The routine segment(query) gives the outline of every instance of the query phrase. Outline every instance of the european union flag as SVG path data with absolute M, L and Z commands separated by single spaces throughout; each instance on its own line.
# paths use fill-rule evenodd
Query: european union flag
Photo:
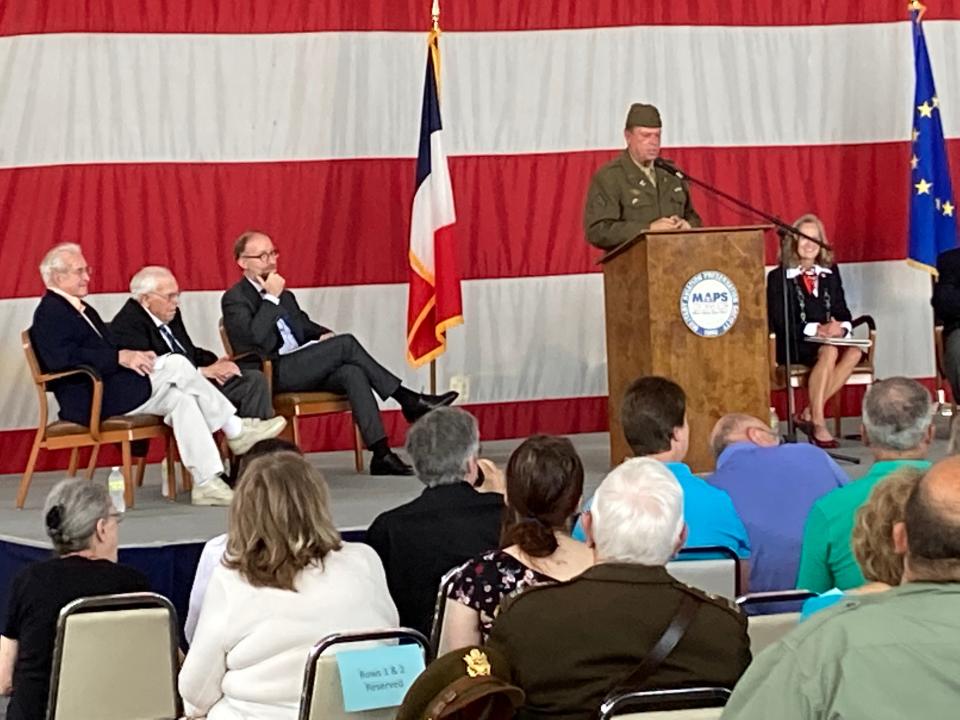
M 909 5 L 912 23 L 916 79 L 912 136 L 910 226 L 908 262 L 935 274 L 936 261 L 939 253 L 957 246 L 956 212 L 940 113 L 940 106 L 935 87 L 921 21 L 925 6 L 916 0 Z

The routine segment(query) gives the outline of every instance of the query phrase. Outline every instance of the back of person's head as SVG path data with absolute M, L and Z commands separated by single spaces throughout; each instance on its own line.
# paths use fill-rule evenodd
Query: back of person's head
M 862 407 L 862 421 L 868 443 L 871 447 L 899 453 L 923 449 L 929 441 L 928 433 L 933 417 L 933 408 L 929 392 L 916 380 L 903 377 L 893 377 L 875 382 L 866 393 Z
M 258 457 L 248 464 L 230 505 L 228 539 L 223 565 L 239 572 L 247 582 L 254 586 L 294 590 L 296 577 L 306 566 L 321 562 L 329 552 L 339 550 L 341 546 L 340 536 L 331 519 L 328 504 L 328 488 L 322 474 L 300 455 L 292 452 L 281 452 Z
M 597 557 L 602 562 L 622 562 L 656 566 L 663 565 L 674 555 L 682 541 L 684 529 L 682 489 L 675 477 L 665 465 L 650 458 L 633 458 L 627 460 L 609 473 L 602 482 L 594 496 L 590 512 L 590 527 Z
M 237 478 L 242 477 L 244 470 L 254 459 L 267 455 L 283 452 L 290 452 L 298 454 L 302 456 L 302 450 L 293 442 L 280 437 L 274 437 L 261 440 L 257 442 L 244 454 L 239 458 L 238 463 Z
M 561 436 L 534 435 L 527 439 L 512 453 L 506 468 L 506 494 L 508 510 L 501 538 L 502 546 L 516 545 L 526 554 L 533 557 L 545 557 L 553 553 L 558 546 L 554 531 L 567 528 L 570 518 L 575 513 L 582 495 L 584 475 L 583 465 L 570 440 Z
M 428 487 L 451 484 L 464 481 L 479 450 L 479 434 L 476 419 L 469 413 L 459 408 L 441 407 L 431 411 L 416 421 L 407 432 L 406 448 L 419 478 Z
M 45 528 L 57 554 L 64 555 L 88 549 L 92 546 L 99 522 L 107 520 L 114 508 L 105 485 L 80 478 L 67 478 L 57 483 L 51 490 L 46 499 L 43 510 Z
M 686 400 L 684 390 L 676 383 L 663 377 L 647 376 L 635 380 L 625 392 L 621 409 L 621 421 L 624 435 L 634 454 L 639 457 L 657 454 L 669 451 L 676 430 L 684 426 L 686 411 Z
M 947 582 L 960 582 L 960 458 L 951 456 L 937 463 L 917 483 L 907 502 L 903 525 L 898 529 L 907 536 L 904 543 L 901 537 L 899 550 L 906 552 L 904 579 L 908 581 Z
M 755 444 L 772 446 L 779 444 L 779 437 L 761 420 L 753 416 L 741 413 L 729 413 L 719 419 L 711 432 L 709 442 L 714 458 L 718 458 L 728 446 L 737 442 L 749 441 Z
M 903 522 L 908 499 L 924 473 L 916 467 L 903 467 L 891 473 L 874 486 L 867 501 L 857 510 L 851 542 L 855 558 L 865 578 L 873 582 L 881 582 L 892 586 L 900 584 L 903 573 L 903 556 L 897 553 L 893 540 L 893 528 L 898 523 Z

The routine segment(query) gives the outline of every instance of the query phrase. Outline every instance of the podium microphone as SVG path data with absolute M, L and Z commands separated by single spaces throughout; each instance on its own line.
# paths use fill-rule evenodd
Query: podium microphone
M 685 174 L 669 161 L 661 157 L 657 157 L 653 162 L 654 166 L 671 174 L 682 180 L 686 178 Z

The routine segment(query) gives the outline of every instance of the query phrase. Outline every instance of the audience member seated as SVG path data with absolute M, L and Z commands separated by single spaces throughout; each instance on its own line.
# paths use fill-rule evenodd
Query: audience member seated
M 761 420 L 744 414 L 728 414 L 717 422 L 711 434 L 710 443 L 716 462 L 716 471 L 706 480 L 729 495 L 748 533 L 751 552 L 749 587 L 751 592 L 758 592 L 793 589 L 796 581 L 804 523 L 814 502 L 828 492 L 849 482 L 849 478 L 823 450 L 806 443 L 779 444 L 780 436 Z
M 342 542 L 329 514 L 327 486 L 322 475 L 297 453 L 283 452 L 256 458 L 247 466 L 230 509 L 227 550 L 222 564 L 213 569 L 193 640 L 180 673 L 179 684 L 187 716 L 219 720 L 296 720 L 304 667 L 309 650 L 322 637 L 337 632 L 396 626 L 399 619 L 388 591 L 382 566 L 375 553 L 363 544 Z
M 56 484 L 47 497 L 43 512 L 45 527 L 57 557 L 29 565 L 16 575 L 9 589 L 6 624 L 0 636 L 0 695 L 12 694 L 6 716 L 7 720 L 45 720 L 58 616 L 64 606 L 79 598 L 151 590 L 146 577 L 137 570 L 117 564 L 118 548 L 118 526 L 123 515 L 115 510 L 104 485 L 80 479 L 66 479 Z
M 636 457 L 648 457 L 663 462 L 679 481 L 684 493 L 683 509 L 685 522 L 688 529 L 687 547 L 721 546 L 729 548 L 743 558 L 751 555 L 748 535 L 729 495 L 693 474 L 688 466 L 682 462 L 688 452 L 689 432 L 686 411 L 686 397 L 682 388 L 673 381 L 662 377 L 650 376 L 637 379 L 626 389 L 621 409 L 621 423 L 627 441 Z M 572 536 L 583 541 L 586 536 L 579 521 Z M 587 501 L 584 510 L 589 509 L 591 501 Z
M 846 303 L 839 267 L 833 262 L 833 251 L 805 237 L 793 233 L 781 244 L 780 263 L 767 275 L 767 310 L 770 331 L 776 334 L 777 363 L 784 364 L 786 357 L 784 310 L 784 273 L 786 273 L 787 307 L 791 325 L 791 362 L 810 368 L 807 383 L 809 405 L 796 420 L 798 426 L 814 443 L 823 448 L 835 448 L 839 444 L 827 428 L 824 415 L 825 402 L 841 389 L 862 359 L 864 351 L 856 347 L 841 347 L 807 341 L 806 338 L 842 338 L 852 334 L 852 315 Z M 807 236 L 827 242 L 822 220 L 812 214 L 806 214 L 794 221 L 794 226 Z
M 911 467 L 905 467 L 889 474 L 874 487 L 866 503 L 857 510 L 851 540 L 854 556 L 867 582 L 863 586 L 849 590 L 845 593 L 835 589 L 806 601 L 802 607 L 801 621 L 813 613 L 835 604 L 847 594 L 858 594 L 884 591 L 899 584 L 903 573 L 903 557 L 896 552 L 893 541 L 893 527 L 904 520 L 906 504 L 914 488 L 923 476 L 923 470 Z
M 901 584 L 885 592 L 845 596 L 841 604 L 815 615 L 758 656 L 735 689 L 722 715 L 731 720 L 826 720 L 836 718 L 914 718 L 927 720 L 956 718 L 960 697 L 960 613 L 956 612 L 960 601 L 960 458 L 950 457 L 936 464 L 916 485 L 908 500 L 903 520 L 893 528 L 894 547 L 904 558 Z
M 234 454 L 243 454 L 257 441 L 278 435 L 286 423 L 281 417 L 256 424 L 238 416 L 233 405 L 213 387 L 184 355 L 173 353 L 158 358 L 154 352 L 124 349 L 114 342 L 111 332 L 94 309 L 82 300 L 87 296 L 91 272 L 79 245 L 66 243 L 52 247 L 41 262 L 40 271 L 47 290 L 34 313 L 31 335 L 39 363 L 46 372 L 59 372 L 85 366 L 96 372 L 103 382 L 101 417 L 132 414 L 159 415 L 172 428 L 183 463 L 193 475 L 192 503 L 196 505 L 228 505 L 233 494 L 221 478 L 224 469 L 212 432 L 222 429 Z M 60 419 L 84 425 L 90 422 L 93 382 L 84 374 L 60 379 L 49 384 L 59 404 Z
M 458 408 L 437 408 L 420 419 L 408 430 L 406 448 L 419 478 L 426 486 L 420 496 L 410 502 L 380 514 L 368 528 L 366 539 L 383 561 L 391 594 L 398 608 L 402 625 L 416 629 L 429 636 L 440 580 L 446 572 L 480 553 L 499 547 L 499 534 L 504 506 L 502 493 L 480 492 L 473 486 L 478 478 L 479 433 L 475 417 Z M 486 463 L 484 473 L 484 483 L 503 482 L 494 476 L 499 473 L 492 463 Z
M 506 467 L 506 495 L 508 512 L 501 535 L 501 549 L 484 553 L 462 571 L 450 587 L 445 614 L 442 652 L 486 641 L 501 599 L 533 585 L 569 580 L 593 565 L 593 553 L 585 544 L 572 539 L 568 533 L 581 499 L 584 473 L 582 463 L 568 438 L 536 435 L 523 442 L 512 454 Z
M 730 602 L 711 597 L 672 578 L 664 566 L 684 544 L 683 491 L 676 478 L 662 464 L 646 457 L 627 460 L 604 479 L 595 495 L 593 508 L 584 515 L 584 528 L 597 564 L 567 583 L 534 587 L 504 601 L 491 633 L 489 645 L 504 655 L 510 665 L 512 681 L 524 690 L 527 699 L 517 718 L 532 719 L 593 720 L 604 697 L 634 674 L 669 627 L 689 621 L 671 652 L 630 689 L 678 688 L 702 685 L 732 687 L 751 660 L 746 620 Z
M 192 643 L 193 636 L 196 628 L 208 584 L 215 568 L 221 564 L 227 545 L 228 535 L 224 533 L 211 539 L 204 544 L 198 563 L 189 598 L 188 611 L 184 627 L 184 635 L 188 644 Z M 262 456 L 282 452 L 291 452 L 303 455 L 296 444 L 281 438 L 273 438 L 257 442 L 237 463 L 237 479 L 241 477 L 244 470 L 251 461 Z
M 936 429 L 932 426 L 933 407 L 928 391 L 914 379 L 896 377 L 875 382 L 865 395 L 862 410 L 862 432 L 865 444 L 871 449 L 875 462 L 865 475 L 842 488 L 833 491 L 814 503 L 805 525 L 796 587 L 819 593 L 835 588 L 846 590 L 864 585 L 865 579 L 853 555 L 850 542 L 856 510 L 866 501 L 872 489 L 880 480 L 901 467 L 910 466 L 924 470 L 931 465 L 925 460 Z

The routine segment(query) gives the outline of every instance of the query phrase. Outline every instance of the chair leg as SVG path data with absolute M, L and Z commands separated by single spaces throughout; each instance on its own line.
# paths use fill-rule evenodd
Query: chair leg
M 175 441 L 171 433 L 166 438 L 165 457 L 165 462 L 166 476 L 164 480 L 167 484 L 167 494 L 170 501 L 175 501 L 177 493 L 176 472 L 176 462 Z
M 74 447 L 71 451 L 70 459 L 68 464 L 67 477 L 75 477 L 79 461 L 79 447 Z
M 192 479 L 192 475 L 183 463 L 180 457 L 178 447 L 175 446 L 175 456 L 181 468 L 181 482 L 183 490 L 187 492 L 191 491 L 193 487 Z
M 295 415 L 288 418 L 288 426 L 290 427 L 292 434 L 292 442 L 300 449 L 300 442 L 299 421 L 298 417 Z
M 132 462 L 130 441 L 125 439 L 121 443 L 122 465 L 122 469 L 124 480 L 124 502 L 128 510 L 134 508 L 134 479 L 132 475 Z
M 87 468 L 86 477 L 87 481 L 92 480 L 95 473 L 99 450 L 99 444 L 92 446 L 90 457 Z
M 144 479 L 146 462 L 146 456 L 141 456 L 137 458 L 136 485 L 137 488 L 142 487 Z
M 29 456 L 27 465 L 19 485 L 16 501 L 16 505 L 17 509 L 23 509 L 40 449 L 42 441 L 42 429 L 38 431 Z
M 833 408 L 834 430 L 834 438 L 841 438 L 842 422 L 841 390 L 837 392 L 832 400 Z
M 363 451 L 364 445 L 358 426 L 352 423 L 354 431 L 354 444 L 355 468 L 357 473 L 362 473 L 364 469 L 364 460 Z

